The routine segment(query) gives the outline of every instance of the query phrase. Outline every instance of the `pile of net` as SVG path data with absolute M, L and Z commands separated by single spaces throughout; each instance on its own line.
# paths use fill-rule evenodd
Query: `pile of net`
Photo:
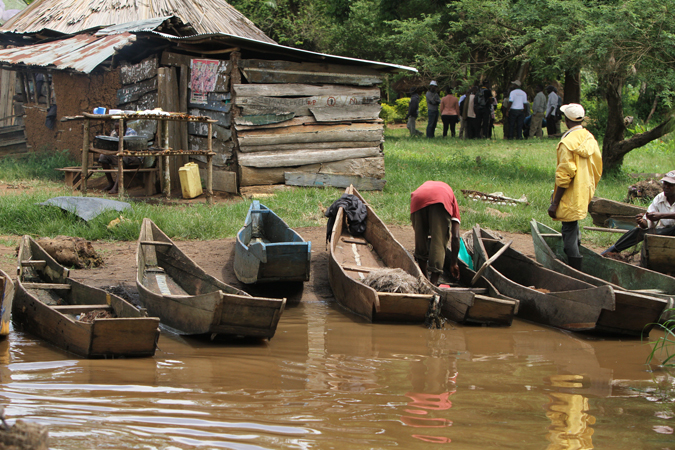
M 393 269 L 386 268 L 371 271 L 362 281 L 362 282 L 379 292 L 415 294 L 432 294 L 434 293 L 429 284 L 423 277 L 417 278 L 411 275 L 399 268 Z
M 82 314 L 79 320 L 86 323 L 92 323 L 96 319 L 100 319 L 111 318 L 115 317 L 110 311 L 102 310 L 93 310 L 86 313 Z

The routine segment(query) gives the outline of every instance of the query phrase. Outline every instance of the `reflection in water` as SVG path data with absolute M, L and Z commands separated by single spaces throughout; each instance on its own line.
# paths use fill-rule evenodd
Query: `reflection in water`
M 551 421 L 547 437 L 551 443 L 546 449 L 551 450 L 589 450 L 594 448 L 592 442 L 593 429 L 590 425 L 595 424 L 595 417 L 587 413 L 589 409 L 588 399 L 582 395 L 557 392 L 548 394 L 550 402 L 546 405 L 547 410 L 546 415 Z M 566 375 L 554 375 L 549 378 L 553 387 L 572 388 L 583 387 L 577 381 L 584 378 L 582 376 Z
M 609 448 L 620 450 L 639 448 L 647 440 L 652 448 L 672 448 L 664 431 L 675 427 L 673 414 L 663 414 L 664 406 L 637 396 L 631 387 L 650 384 L 652 376 L 643 364 L 650 349 L 638 341 L 593 340 L 516 321 L 511 328 L 462 327 L 449 325 L 443 330 L 428 330 L 418 325 L 365 324 L 326 303 L 292 305 L 285 311 L 274 338 L 269 342 L 197 340 L 162 333 L 155 358 L 104 360 L 80 360 L 20 332 L 12 332 L 8 342 L 0 342 L 0 402 L 9 418 L 35 421 L 49 426 L 52 449 L 127 448 L 226 448 L 230 449 L 327 448 L 356 450 L 378 448 L 428 449 L 430 444 L 451 444 L 459 448 L 488 448 L 573 449 Z M 604 423 L 594 431 L 595 419 Z M 542 398 L 548 398 L 546 408 L 542 410 Z

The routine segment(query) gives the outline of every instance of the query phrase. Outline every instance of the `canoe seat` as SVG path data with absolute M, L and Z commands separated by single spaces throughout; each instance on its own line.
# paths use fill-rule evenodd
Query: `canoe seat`
M 172 243 L 163 241 L 141 241 L 140 244 L 143 245 L 163 246 L 169 246 L 169 247 L 173 245 Z
M 362 266 L 346 265 L 342 265 L 343 269 L 346 270 L 358 272 L 368 273 L 372 271 L 383 269 L 386 267 L 368 267 Z
M 39 269 L 43 269 L 46 265 L 46 261 L 44 260 L 25 260 L 21 261 L 21 266 L 26 267 L 31 267 Z
M 70 290 L 71 286 L 68 284 L 46 283 L 34 283 L 28 282 L 30 283 L 21 283 L 25 289 L 29 289 L 60 290 Z
M 52 309 L 65 314 L 81 314 L 96 310 L 112 310 L 112 306 L 105 304 L 100 305 L 58 305 L 52 306 Z
M 150 273 L 165 273 L 165 269 L 162 267 L 156 266 L 152 266 L 154 267 L 147 267 L 145 268 L 145 272 Z

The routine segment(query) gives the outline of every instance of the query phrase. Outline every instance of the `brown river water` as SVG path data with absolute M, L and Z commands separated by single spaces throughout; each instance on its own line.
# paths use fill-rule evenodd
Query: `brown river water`
M 0 401 L 10 422 L 23 418 L 48 427 L 50 448 L 55 449 L 328 449 L 429 449 L 436 448 L 479 449 L 675 449 L 675 379 L 658 366 L 644 364 L 651 349 L 646 342 L 579 335 L 516 320 L 510 328 L 463 327 L 449 323 L 441 330 L 429 330 L 420 325 L 368 323 L 337 306 L 325 282 L 325 250 L 316 244 L 312 277 L 302 292 L 291 295 L 274 338 L 269 341 L 211 340 L 178 336 L 163 330 L 154 358 L 102 360 L 79 359 L 25 333 L 13 330 L 8 340 L 0 342 Z M 178 243 L 211 273 L 232 283 L 230 264 L 222 265 L 232 249 L 227 247 L 207 256 Z M 134 253 L 135 243 L 127 243 L 105 253 L 108 267 L 95 272 L 75 271 L 83 279 L 109 281 L 113 255 Z M 128 273 L 119 268 L 116 277 L 128 280 Z M 127 263 L 129 273 L 134 273 L 134 264 Z M 652 339 L 663 335 L 653 330 Z

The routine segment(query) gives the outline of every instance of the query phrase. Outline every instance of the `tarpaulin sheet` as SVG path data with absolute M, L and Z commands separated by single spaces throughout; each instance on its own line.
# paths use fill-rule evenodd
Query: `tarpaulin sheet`
M 88 221 L 96 217 L 107 210 L 123 211 L 127 209 L 132 209 L 129 203 L 101 198 L 91 197 L 74 197 L 62 196 L 52 198 L 40 204 L 46 206 L 55 206 L 72 213 L 82 218 L 83 220 Z

